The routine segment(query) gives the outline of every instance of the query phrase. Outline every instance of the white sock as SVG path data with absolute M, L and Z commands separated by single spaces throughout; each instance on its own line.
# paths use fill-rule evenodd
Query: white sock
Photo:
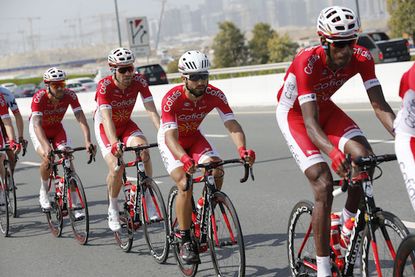
M 323 277 L 332 276 L 331 269 L 330 257 L 329 256 L 325 256 L 321 257 L 322 256 L 316 256 L 317 262 L 317 277 Z
M 47 193 L 48 191 L 48 184 L 49 180 L 46 180 L 46 181 L 41 178 L 41 181 L 40 192 L 44 192 Z
M 107 209 L 116 210 L 114 211 L 119 211 L 118 202 L 118 198 L 110 198 L 109 201 L 110 199 L 109 204 L 109 208 Z
M 76 191 L 75 192 L 71 191 L 71 197 L 72 203 L 73 205 L 77 205 L 79 201 L 78 202 L 79 198 L 78 200 L 78 195 Z
M 353 217 L 356 217 L 356 213 L 353 213 L 348 210 L 344 207 L 342 211 L 341 217 L 340 221 L 341 225 L 349 219 Z

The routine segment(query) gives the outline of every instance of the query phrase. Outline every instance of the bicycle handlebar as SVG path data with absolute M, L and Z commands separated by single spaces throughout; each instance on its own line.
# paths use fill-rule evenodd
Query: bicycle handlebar
M 74 148 L 60 149 L 52 150 L 50 153 L 50 157 L 53 157 L 54 154 L 58 155 L 62 154 L 64 155 L 73 154 L 74 152 L 86 150 L 86 147 L 78 147 Z M 90 155 L 87 163 L 89 164 L 94 160 L 95 162 L 95 156 L 92 152 Z
M 195 166 L 198 168 L 202 168 L 206 170 L 206 172 L 210 170 L 226 164 L 236 163 L 243 164 L 244 168 L 244 175 L 240 180 L 241 184 L 242 183 L 246 182 L 249 176 L 250 175 L 253 181 L 255 180 L 253 172 L 253 168 L 249 166 L 249 165 L 245 160 L 237 159 L 227 159 L 229 160 L 214 161 L 206 163 L 198 164 Z M 189 190 L 193 183 L 193 180 L 192 175 L 186 173 L 186 183 L 184 191 L 185 191 Z
M 158 143 L 153 143 L 146 145 L 142 145 L 126 147 L 122 147 L 122 151 L 124 152 L 131 151 L 141 152 L 141 151 L 149 148 L 158 147 Z M 117 164 L 114 170 L 117 172 L 119 170 L 122 163 L 122 157 L 118 157 L 117 160 Z M 121 142 L 120 145 L 123 145 Z

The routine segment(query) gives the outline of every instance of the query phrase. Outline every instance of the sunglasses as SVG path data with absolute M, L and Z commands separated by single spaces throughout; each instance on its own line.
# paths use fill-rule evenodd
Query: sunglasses
M 128 66 L 130 67 L 122 67 L 117 69 L 117 71 L 121 74 L 125 74 L 128 70 L 128 72 L 132 72 L 136 69 L 132 66 Z
M 65 88 L 66 87 L 66 83 L 65 81 L 62 81 L 58 82 L 50 82 L 49 86 L 50 84 L 50 88 L 51 87 L 55 89 L 61 88 Z
M 209 78 L 209 74 L 193 74 L 189 75 L 185 75 L 185 76 L 188 80 L 192 81 L 207 80 Z
M 356 44 L 356 40 L 351 40 L 347 41 L 335 41 L 332 43 L 330 44 L 332 44 L 334 48 L 345 48 L 347 46 L 351 47 L 355 45 Z

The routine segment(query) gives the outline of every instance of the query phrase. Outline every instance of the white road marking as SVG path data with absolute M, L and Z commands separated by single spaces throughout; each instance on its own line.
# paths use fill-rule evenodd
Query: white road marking
M 393 144 L 394 142 L 394 140 L 389 140 L 391 139 L 386 140 L 370 139 L 368 139 L 368 142 L 371 143 L 380 143 Z
M 205 134 L 204 136 L 208 137 L 219 138 L 224 138 L 229 136 L 225 134 L 226 135 L 220 134 Z
M 39 166 L 42 164 L 38 162 L 25 161 L 21 161 L 23 162 L 19 162 L 20 164 L 34 166 Z
M 132 181 L 133 181 L 137 182 L 137 178 L 135 177 L 127 176 L 127 180 Z M 162 181 L 154 180 L 157 185 L 164 183 Z

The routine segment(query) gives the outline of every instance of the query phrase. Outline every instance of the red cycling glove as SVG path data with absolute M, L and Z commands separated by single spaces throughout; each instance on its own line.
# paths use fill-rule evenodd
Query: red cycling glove
M 249 149 L 248 150 L 243 146 L 242 146 L 238 148 L 238 151 L 241 158 L 242 159 L 244 160 L 246 156 L 249 156 L 253 161 L 254 162 L 256 157 L 255 152 L 253 150 Z
M 15 140 L 10 140 L 9 144 L 11 149 L 14 150 L 20 150 L 21 148 L 21 144 L 14 141 Z
M 189 172 L 188 171 L 191 167 L 195 165 L 195 162 L 194 161 L 189 155 L 185 154 L 180 158 L 180 160 L 183 164 L 183 169 L 185 172 Z
M 342 164 L 346 159 L 346 158 L 343 152 L 341 152 L 338 148 L 334 147 L 332 151 L 329 154 L 329 156 L 332 162 L 331 166 L 333 170 L 337 173 Z
M 120 150 L 122 150 L 122 144 L 118 142 L 114 142 L 111 146 L 111 153 L 115 156 L 116 153 Z

